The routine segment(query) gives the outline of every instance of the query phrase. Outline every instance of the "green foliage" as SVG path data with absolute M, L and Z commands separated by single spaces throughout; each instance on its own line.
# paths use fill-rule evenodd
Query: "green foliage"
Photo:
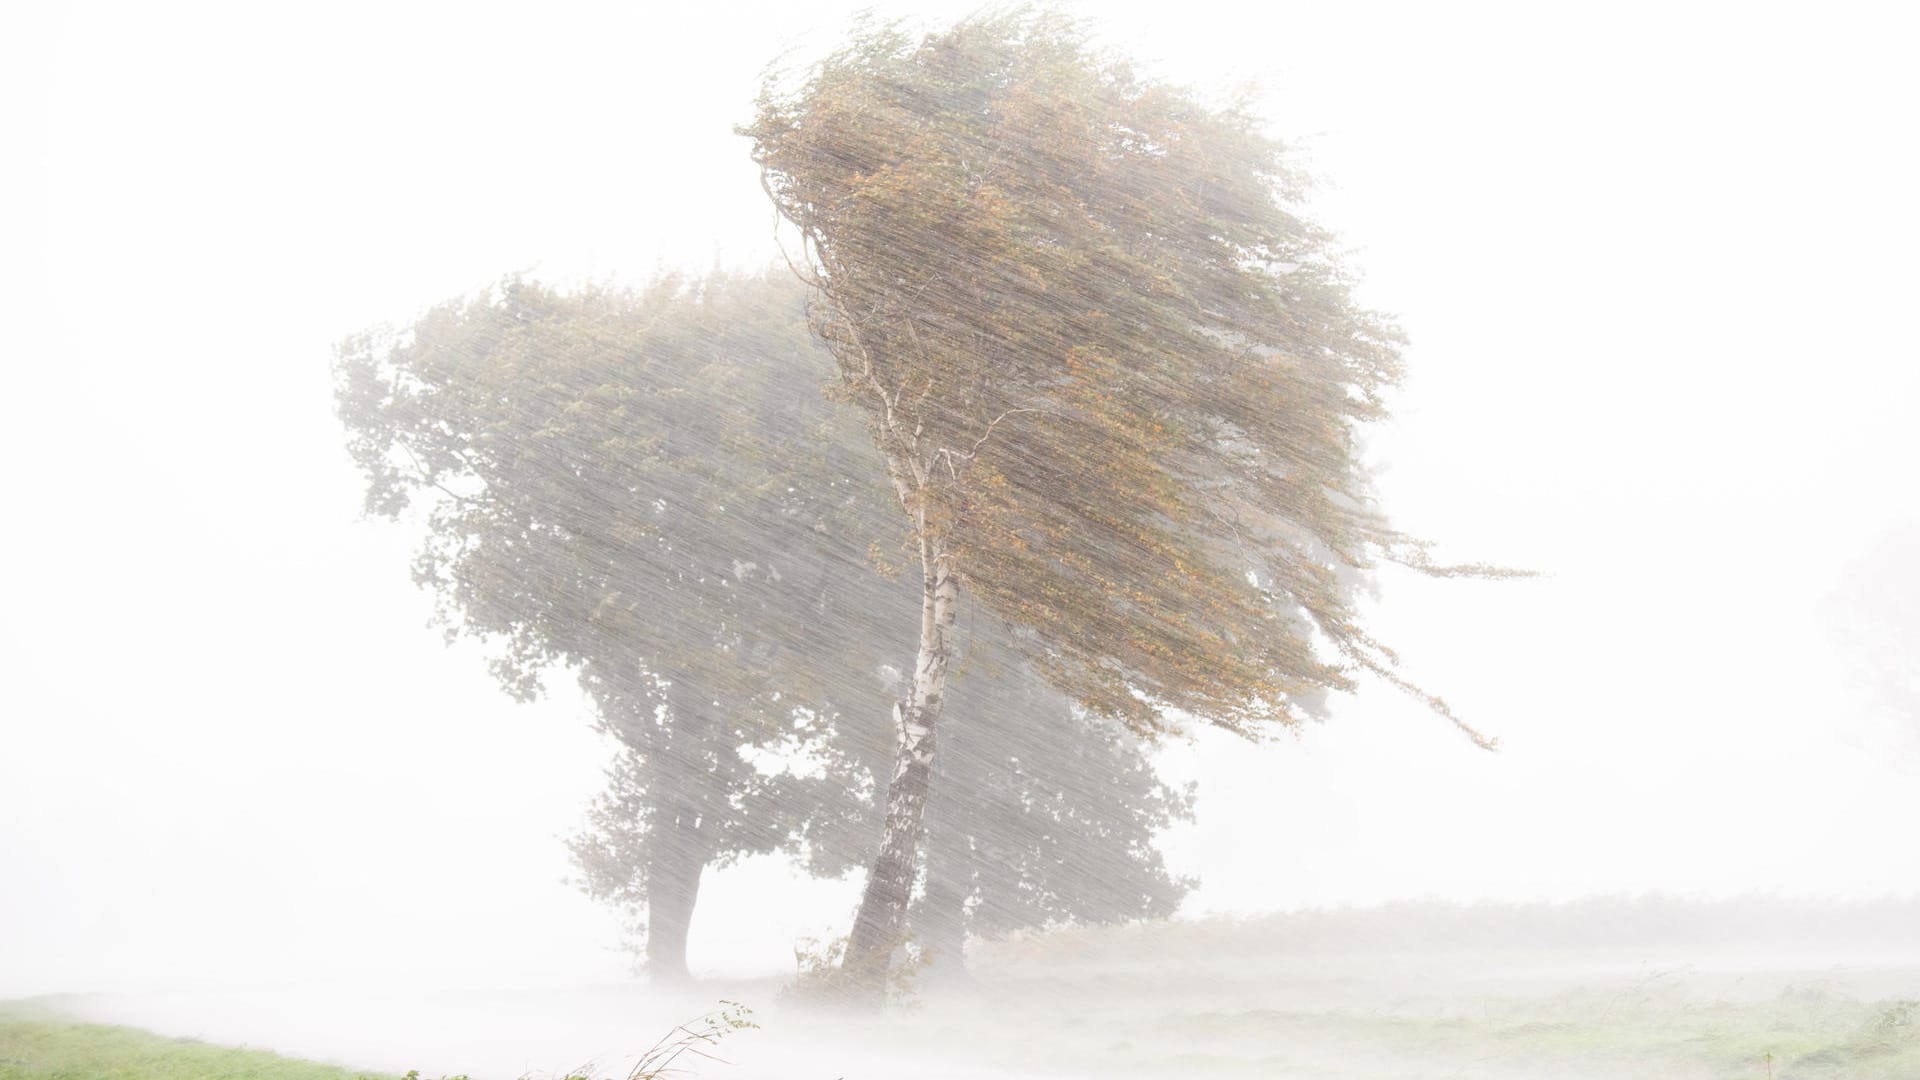
M 56 1019 L 0 1015 L 0 1080 L 386 1080 L 366 1073 L 288 1058 L 265 1051 L 214 1046 L 193 1040 L 168 1038 L 131 1028 L 74 1023 Z
M 868 579 L 864 551 L 877 529 L 856 519 L 865 469 L 847 463 L 834 411 L 821 397 L 797 287 L 781 279 L 719 275 L 697 282 L 668 275 L 639 290 L 589 289 L 571 295 L 512 278 L 488 295 L 438 306 L 400 335 L 364 335 L 342 344 L 336 368 L 338 410 L 368 484 L 368 512 L 399 516 L 414 501 L 426 502 L 427 539 L 416 563 L 415 580 L 435 593 L 447 629 L 498 643 L 495 675 L 517 698 L 536 695 L 548 670 L 571 669 L 625 750 L 592 831 L 576 848 L 591 892 L 628 907 L 667 887 L 688 899 L 702 865 L 796 843 L 808 807 L 852 784 L 830 738 L 835 696 L 826 680 L 850 668 L 842 642 L 825 629 L 865 616 L 843 579 Z M 756 768 L 754 750 L 777 753 L 811 749 L 829 768 L 818 778 Z M 809 543 L 810 536 L 861 538 L 838 547 Z
M 435 308 L 391 341 L 356 338 L 342 345 L 337 366 L 339 411 L 351 434 L 350 448 L 368 478 L 368 511 L 393 515 L 427 497 L 429 538 L 416 564 L 416 578 L 434 591 L 449 629 L 505 644 L 497 674 L 516 695 L 537 694 L 541 675 L 553 665 L 573 665 L 595 695 L 635 699 L 623 713 L 643 713 L 677 683 L 743 702 L 806 686 L 811 666 L 793 653 L 812 637 L 799 631 L 834 598 L 822 585 L 846 567 L 818 567 L 804 580 L 782 579 L 770 558 L 807 530 L 864 534 L 870 529 L 840 512 L 854 475 L 831 432 L 835 413 L 818 400 L 797 290 L 777 280 L 719 275 L 697 283 L 668 275 L 639 290 L 591 289 L 568 295 L 516 278 L 490 295 Z
M 195 1040 L 168 1038 L 132 1028 L 75 1023 L 50 1016 L 29 1016 L 11 1008 L 0 1015 L 0 1080 L 388 1080 L 373 1074 L 284 1057 L 265 1051 L 208 1045 Z M 727 1036 L 759 1027 L 748 1005 L 723 999 L 715 1010 L 672 1029 L 640 1056 L 630 1069 L 600 1078 L 591 1067 L 571 1071 L 564 1080 L 662 1080 L 688 1071 L 677 1063 L 690 1057 L 718 1061 L 711 1051 Z M 419 1070 L 411 1070 L 400 1080 L 423 1080 Z M 468 1080 L 463 1073 L 440 1080 Z

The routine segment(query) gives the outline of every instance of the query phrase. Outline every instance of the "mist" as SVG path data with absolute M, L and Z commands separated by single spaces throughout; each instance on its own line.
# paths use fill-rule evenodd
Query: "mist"
M 619 1075 L 672 1026 L 744 1001 L 761 1027 L 730 1034 L 696 1075 L 1769 1075 L 1889 1075 L 1908 1061 L 1920 871 L 1920 715 L 1914 712 L 1920 377 L 1902 315 L 1915 286 L 1917 163 L 1902 104 L 1918 97 L 1900 12 L 1275 6 L 1064 4 L 1099 47 L 1212 107 L 1234 96 L 1311 182 L 1290 205 L 1333 237 L 1299 244 L 1353 276 L 1342 312 L 1380 315 L 1405 333 L 1380 419 L 1351 424 L 1367 504 L 1436 563 L 1523 569 L 1531 578 L 1435 577 L 1390 558 L 1328 574 L 1394 677 L 1445 699 L 1444 711 L 1364 666 L 1325 625 L 1303 638 L 1355 680 L 1289 699 L 1256 741 L 1220 727 L 1226 692 L 1182 666 L 1072 664 L 1106 623 L 1053 637 L 1011 624 L 985 569 L 963 585 L 909 922 L 918 969 L 881 1014 L 817 1009 L 805 994 L 853 930 L 885 824 L 899 702 L 914 705 L 922 565 L 857 389 L 836 397 L 861 338 L 801 281 L 826 259 L 764 171 L 763 77 L 789 94 L 858 28 L 855 4 L 738 4 L 710 13 L 577 3 L 539 12 L 353 4 L 319 13 L 72 3 L 36 7 L 7 41 L 7 285 L 19 363 L 0 437 L 10 491 L 9 704 L 0 715 L 0 994 L 71 1016 L 400 1074 L 559 1075 L 590 1060 Z M 1042 409 L 983 397 L 945 444 L 990 462 L 1019 490 Z M 633 869 L 667 849 L 685 856 L 684 980 L 661 986 L 665 868 Z M 876 8 L 917 40 L 974 13 L 968 3 Z M 1147 683 L 1202 706 L 1126 715 Z

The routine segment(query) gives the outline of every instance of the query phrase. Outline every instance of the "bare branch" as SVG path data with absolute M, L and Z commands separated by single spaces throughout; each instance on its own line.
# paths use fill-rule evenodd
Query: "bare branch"
M 464 505 L 482 505 L 482 500 L 459 494 L 441 484 L 427 468 L 412 448 L 403 441 L 396 440 L 395 445 L 399 446 L 413 462 L 419 482 L 435 488 L 448 497 Z
M 967 459 L 972 459 L 990 438 L 996 426 L 1008 416 L 1019 413 L 1045 413 L 1051 415 L 1057 415 L 1053 410 L 1036 407 L 1021 407 L 1007 410 L 992 419 L 987 425 L 984 433 L 964 455 Z

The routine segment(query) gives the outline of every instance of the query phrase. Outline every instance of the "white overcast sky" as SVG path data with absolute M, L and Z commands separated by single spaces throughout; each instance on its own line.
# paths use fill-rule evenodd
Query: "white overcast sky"
M 8 376 L 0 445 L 6 500 L 5 706 L 0 706 L 0 994 L 289 978 L 586 979 L 622 974 L 613 920 L 567 889 L 561 844 L 596 789 L 605 752 L 573 696 L 516 708 L 492 687 L 476 648 L 444 648 L 408 575 L 411 531 L 358 519 L 359 489 L 330 410 L 330 343 L 521 269 L 561 281 L 773 258 L 773 219 L 739 137 L 764 63 L 831 45 L 855 4 L 30 4 L 1 17 Z M 1168 750 L 1168 774 L 1202 781 L 1199 823 L 1167 838 L 1176 865 L 1203 878 L 1193 913 L 1422 897 L 1560 898 L 1595 892 L 1840 895 L 1920 892 L 1920 740 L 1864 706 L 1835 650 L 1827 599 L 1855 561 L 1920 514 L 1919 357 L 1913 29 L 1901 7 L 1187 3 L 1087 5 L 1106 39 L 1169 78 L 1222 90 L 1250 81 L 1327 180 L 1317 210 L 1354 246 L 1370 303 L 1398 314 L 1414 341 L 1397 420 L 1374 437 L 1390 512 L 1452 556 L 1534 566 L 1550 576 L 1508 585 L 1387 578 L 1376 621 L 1419 677 L 1505 745 L 1487 756 L 1384 686 L 1341 704 L 1332 722 L 1269 748 L 1209 737 Z M 767 861 L 711 878 L 692 945 L 696 971 L 778 971 L 796 933 L 844 933 L 852 884 L 800 883 Z

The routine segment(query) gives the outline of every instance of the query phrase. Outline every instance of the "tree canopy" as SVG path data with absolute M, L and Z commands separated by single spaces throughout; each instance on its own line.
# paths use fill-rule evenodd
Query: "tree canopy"
M 1023 654 L 1065 695 L 1147 732 L 1166 729 L 1175 710 L 1251 737 L 1299 723 L 1328 691 L 1352 690 L 1362 670 L 1408 685 L 1357 619 L 1353 587 L 1385 556 L 1425 566 L 1421 552 L 1377 511 L 1356 442 L 1360 426 L 1385 417 L 1383 394 L 1400 377 L 1400 334 L 1388 319 L 1357 304 L 1331 235 L 1302 216 L 1305 180 L 1244 104 L 1212 105 L 1191 92 L 1152 81 L 1093 49 L 1078 24 L 1054 13 L 1024 11 L 973 18 L 925 37 L 870 24 L 791 87 L 770 82 L 746 128 L 770 198 L 803 239 L 797 270 L 814 291 L 813 325 L 835 354 L 843 397 L 860 406 L 922 560 L 923 598 L 915 683 L 903 700 L 888 830 L 848 951 L 847 972 L 864 993 L 877 985 L 909 892 L 960 590 L 1007 624 Z
M 664 975 L 683 969 L 685 926 L 703 865 L 792 844 L 809 786 L 791 772 L 760 769 L 754 754 L 827 743 L 832 723 L 826 678 L 845 658 L 821 627 L 871 616 L 839 582 L 867 572 L 864 551 L 793 542 L 806 533 L 868 535 L 879 525 L 852 519 L 873 501 L 854 494 L 871 470 L 847 461 L 835 409 L 818 395 L 819 371 L 791 361 L 811 348 L 793 289 L 761 278 L 717 276 L 697 283 L 669 275 L 640 290 L 588 289 L 572 295 L 513 279 L 490 295 L 435 307 L 394 341 L 363 335 L 342 345 L 337 366 L 338 409 L 351 434 L 349 448 L 369 479 L 368 511 L 393 515 L 425 497 L 427 538 L 415 566 L 415 580 L 435 593 L 448 634 L 468 633 L 499 645 L 494 674 L 518 698 L 535 695 L 546 671 L 570 669 L 646 778 L 637 826 L 651 841 L 637 889 L 649 896 L 651 960 Z
M 862 406 L 913 508 L 978 601 L 1020 628 L 1036 662 L 1087 705 L 1153 729 L 1171 707 L 1247 733 L 1292 720 L 1325 690 L 1353 688 L 1349 667 L 1390 665 L 1354 618 L 1351 575 L 1410 545 L 1376 510 L 1354 438 L 1358 425 L 1385 417 L 1382 394 L 1401 374 L 1398 330 L 1355 302 L 1331 236 L 1300 216 L 1304 180 L 1244 106 L 1213 107 L 1091 51 L 1076 25 L 1054 14 L 977 18 L 918 42 L 891 28 L 869 30 L 823 63 L 797 93 L 765 95 L 750 134 L 776 206 L 803 234 L 818 328 L 840 362 L 846 396 Z

